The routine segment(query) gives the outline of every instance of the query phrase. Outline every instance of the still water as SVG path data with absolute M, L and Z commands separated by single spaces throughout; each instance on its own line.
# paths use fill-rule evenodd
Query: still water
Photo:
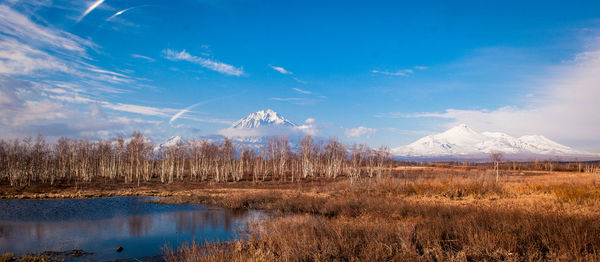
M 0 199 L 0 253 L 11 252 L 17 254 L 80 249 L 94 254 L 79 259 L 90 260 L 110 260 L 126 258 L 138 258 L 158 255 L 164 253 L 164 246 L 176 247 L 193 240 L 197 242 L 229 240 L 237 236 L 236 230 L 241 228 L 249 221 L 264 218 L 264 213 L 256 211 L 241 212 L 195 204 L 158 204 L 145 202 L 157 198 L 145 197 L 113 197 L 93 199 L 54 199 L 48 200 Z M 115 252 L 120 245 L 124 248 L 122 252 Z

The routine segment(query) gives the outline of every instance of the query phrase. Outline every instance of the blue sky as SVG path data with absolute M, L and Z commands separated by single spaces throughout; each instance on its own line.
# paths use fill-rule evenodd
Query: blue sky
M 323 137 L 336 136 L 346 141 L 395 147 L 407 144 L 425 135 L 441 131 L 463 122 L 479 131 L 501 131 L 514 136 L 541 134 L 561 143 L 581 149 L 600 151 L 600 119 L 597 115 L 600 93 L 600 1 L 352 1 L 219 1 L 215 0 L 161 1 L 37 1 L 0 1 L 0 131 L 6 139 L 41 133 L 55 138 L 61 136 L 108 138 L 140 130 L 158 142 L 174 135 L 193 137 L 215 134 L 253 111 L 270 108 Z

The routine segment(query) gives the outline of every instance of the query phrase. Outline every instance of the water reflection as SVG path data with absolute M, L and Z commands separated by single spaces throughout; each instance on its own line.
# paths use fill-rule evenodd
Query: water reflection
M 0 252 L 26 253 L 53 250 L 62 250 L 81 249 L 95 253 L 94 257 L 84 257 L 90 260 L 127 258 L 151 256 L 162 253 L 161 247 L 165 245 L 176 246 L 190 240 L 203 241 L 227 240 L 235 237 L 235 229 L 244 225 L 249 219 L 260 219 L 263 215 L 257 211 L 241 212 L 234 212 L 230 210 L 209 208 L 201 205 L 170 205 L 146 203 L 143 198 L 127 197 L 77 200 L 73 199 L 53 200 L 0 200 Z M 120 253 L 114 252 L 117 246 L 124 246 L 124 251 Z

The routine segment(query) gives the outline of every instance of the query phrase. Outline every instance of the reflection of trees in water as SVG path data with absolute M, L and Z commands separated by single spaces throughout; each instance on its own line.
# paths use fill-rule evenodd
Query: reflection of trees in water
M 45 229 L 42 225 L 41 223 L 37 223 L 35 226 L 35 231 L 37 232 L 36 236 L 37 234 L 37 239 L 39 242 L 42 238 L 44 233 L 45 233 Z
M 208 210 L 184 212 L 175 212 L 169 214 L 171 219 L 175 221 L 177 232 L 187 232 L 195 235 L 200 234 L 204 234 L 207 229 L 217 229 L 221 228 L 224 232 L 229 232 L 233 230 L 233 225 L 244 218 L 247 212 L 245 211 L 236 211 L 221 209 L 217 210 Z
M 152 226 L 152 221 L 151 216 L 147 215 L 131 215 L 133 216 L 129 216 L 127 220 L 129 228 L 130 235 L 137 237 L 144 236 L 148 235 L 151 230 Z
M 13 227 L 7 225 L 1 224 L 0 225 L 0 240 L 2 240 L 8 238 L 12 235 L 14 230 Z
M 214 210 L 193 210 L 177 211 L 166 213 L 158 213 L 147 215 L 139 215 L 119 216 L 108 219 L 96 220 L 85 220 L 22 222 L 0 221 L 0 250 L 14 252 L 26 252 L 52 250 L 64 250 L 76 248 L 84 249 L 93 243 L 109 239 L 118 239 L 132 237 L 145 237 L 151 235 L 170 236 L 183 233 L 191 234 L 200 238 L 208 233 L 219 238 L 226 238 L 231 236 L 231 232 L 238 225 L 242 225 L 250 213 L 245 211 L 235 211 L 222 209 Z

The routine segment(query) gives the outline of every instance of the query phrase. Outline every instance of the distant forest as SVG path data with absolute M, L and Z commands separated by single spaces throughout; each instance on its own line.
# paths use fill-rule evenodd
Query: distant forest
M 336 179 L 339 175 L 347 176 L 351 182 L 362 176 L 374 177 L 389 174 L 394 164 L 388 147 L 373 149 L 364 144 L 346 145 L 334 138 L 325 141 L 316 141 L 310 136 L 304 137 L 294 151 L 285 136 L 272 138 L 259 149 L 237 144 L 228 138 L 217 144 L 207 140 L 192 140 L 176 145 L 158 148 L 140 133 L 136 131 L 128 138 L 119 137 L 109 140 L 100 140 L 92 142 L 87 139 L 60 138 L 56 143 L 50 145 L 42 134 L 35 138 L 16 139 L 10 141 L 0 140 L 0 181 L 15 186 L 31 185 L 38 183 L 87 182 L 98 180 L 140 184 L 144 182 L 157 181 L 164 183 L 186 180 L 224 182 L 247 180 L 256 181 L 274 180 L 279 181 L 297 181 L 309 178 L 320 177 Z

